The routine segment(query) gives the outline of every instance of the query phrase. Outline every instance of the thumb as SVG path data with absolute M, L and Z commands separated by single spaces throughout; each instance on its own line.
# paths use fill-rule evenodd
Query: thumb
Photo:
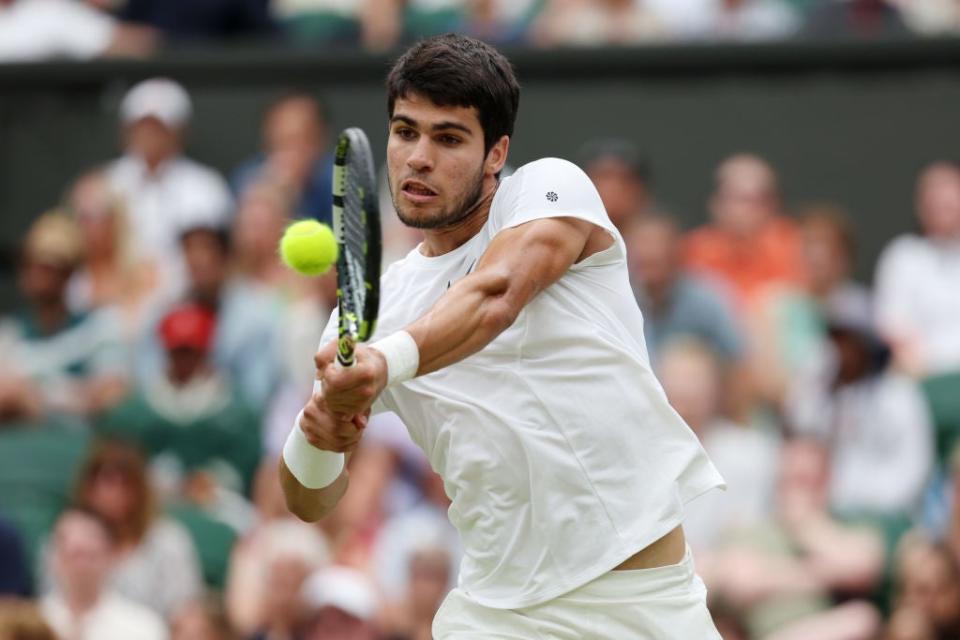
M 337 351 L 337 340 L 333 339 L 321 347 L 315 355 L 314 360 L 316 369 L 319 376 L 327 366 L 335 360 Z

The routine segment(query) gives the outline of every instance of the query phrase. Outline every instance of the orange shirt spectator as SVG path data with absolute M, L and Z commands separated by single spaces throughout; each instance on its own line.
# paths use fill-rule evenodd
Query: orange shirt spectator
M 779 197 L 775 173 L 765 161 L 756 156 L 738 155 L 725 160 L 718 169 L 716 176 L 717 187 L 710 203 L 713 222 L 690 232 L 684 242 L 684 262 L 688 268 L 706 273 L 727 285 L 740 303 L 741 308 L 752 306 L 765 289 L 774 284 L 800 284 L 803 279 L 800 251 L 800 234 L 794 222 L 780 214 Z

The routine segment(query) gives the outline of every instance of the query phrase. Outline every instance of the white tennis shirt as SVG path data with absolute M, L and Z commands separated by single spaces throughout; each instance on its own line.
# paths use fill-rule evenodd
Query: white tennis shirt
M 396 411 L 443 480 L 450 500 L 449 517 L 460 533 L 464 549 L 459 586 L 480 604 L 500 608 L 518 608 L 544 602 L 600 576 L 680 524 L 685 501 L 724 483 L 691 430 L 671 407 L 651 370 L 644 344 L 641 315 L 629 286 L 623 241 L 610 222 L 593 184 L 575 164 L 551 158 L 527 164 L 499 184 L 485 227 L 458 249 L 437 257 L 428 258 L 415 249 L 388 269 L 383 278 L 379 322 L 374 340 L 404 328 L 425 314 L 452 284 L 469 273 L 498 231 L 544 217 L 576 217 L 604 228 L 616 239 L 611 247 L 576 264 L 526 305 L 514 323 L 480 352 L 446 368 L 386 389 L 375 409 Z M 324 332 L 324 343 L 336 336 L 336 316 Z

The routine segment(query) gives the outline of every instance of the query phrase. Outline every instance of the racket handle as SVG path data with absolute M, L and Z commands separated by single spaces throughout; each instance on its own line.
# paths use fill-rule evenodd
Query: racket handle
M 352 366 L 355 362 L 354 354 L 355 350 L 355 341 L 350 335 L 344 335 L 339 338 L 338 343 L 338 347 L 336 361 L 338 365 L 345 368 Z

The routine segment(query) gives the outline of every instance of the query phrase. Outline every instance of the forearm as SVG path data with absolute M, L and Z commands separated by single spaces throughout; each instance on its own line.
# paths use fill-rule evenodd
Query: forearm
M 325 487 L 317 489 L 311 489 L 301 484 L 288 468 L 282 456 L 279 463 L 279 476 L 287 507 L 292 513 L 302 520 L 308 522 L 315 522 L 329 513 L 336 505 L 345 493 L 348 485 L 348 475 L 345 468 L 333 483 Z
M 452 364 L 480 351 L 513 323 L 522 305 L 516 292 L 511 290 L 510 277 L 498 271 L 489 271 L 470 275 L 452 286 L 423 317 L 407 327 L 407 331 L 413 338 L 419 349 L 419 362 L 418 375 L 427 374 Z
M 831 588 L 858 592 L 870 588 L 880 576 L 883 564 L 883 544 L 878 534 L 866 529 L 841 527 L 829 521 L 811 522 L 806 527 L 798 528 L 797 543 L 805 551 L 809 568 L 819 577 L 822 582 Z

